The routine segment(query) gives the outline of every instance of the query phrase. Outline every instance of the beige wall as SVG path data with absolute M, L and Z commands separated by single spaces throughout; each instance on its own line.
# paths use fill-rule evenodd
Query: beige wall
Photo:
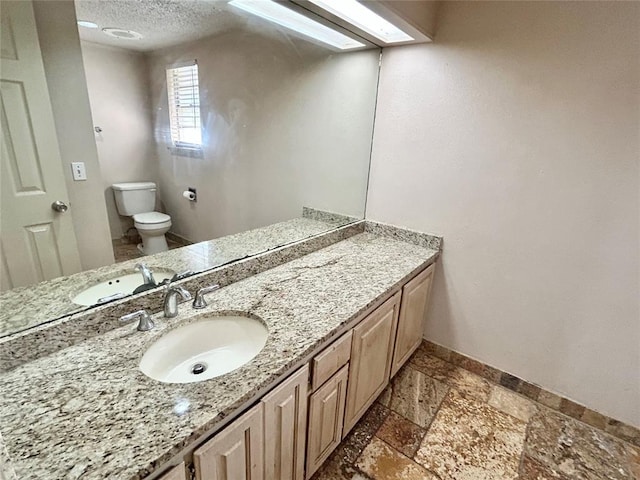
M 151 119 L 148 76 L 146 56 L 140 53 L 117 48 L 82 42 L 82 54 L 85 67 L 89 96 L 94 125 L 102 127 L 102 133 L 95 135 L 100 167 L 103 180 L 102 189 L 108 212 L 111 238 L 120 238 L 133 223 L 129 217 L 119 217 L 110 185 L 114 183 L 136 181 L 157 181 L 157 166 Z
M 63 1 L 34 1 L 34 9 L 45 70 L 52 105 L 71 209 L 83 269 L 90 269 L 109 264 L 114 261 L 106 210 L 102 193 L 102 181 L 93 134 L 91 113 L 88 98 L 73 2 Z M 70 162 L 85 161 L 88 181 L 73 182 L 71 175 Z
M 375 131 L 367 218 L 445 235 L 444 251 L 435 286 L 425 337 L 476 358 L 622 420 L 640 427 L 640 212 L 639 207 L 640 109 L 640 4 L 617 2 L 446 2 L 442 5 L 435 44 L 384 50 Z
M 339 54 L 282 35 L 276 38 L 246 32 L 234 32 L 154 53 L 150 60 L 154 111 L 156 115 L 154 124 L 160 170 L 161 198 L 174 223 L 173 231 L 193 241 L 201 241 L 300 216 L 303 205 L 363 217 L 377 80 L 379 50 Z M 198 60 L 203 124 L 204 158 L 190 158 L 171 155 L 167 111 L 165 67 L 194 59 Z M 188 187 L 196 187 L 199 201 L 191 204 L 180 195 Z

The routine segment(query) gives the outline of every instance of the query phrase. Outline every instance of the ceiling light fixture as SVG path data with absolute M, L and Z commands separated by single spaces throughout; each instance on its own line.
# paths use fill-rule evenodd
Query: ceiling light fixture
M 415 39 L 385 19 L 355 0 L 309 0 L 310 2 L 348 22 L 382 41 L 388 44 L 411 41 Z
M 231 0 L 229 4 L 245 11 L 314 39 L 342 50 L 346 50 L 365 47 L 365 44 L 339 32 L 275 2 L 270 0 Z
M 118 28 L 107 27 L 109 28 L 103 28 L 102 32 L 109 36 L 114 37 L 119 39 L 130 40 L 138 40 L 143 38 L 143 35 L 135 31 Z
M 98 27 L 99 26 L 95 23 L 90 21 L 82 20 L 78 20 L 77 22 L 78 26 L 85 27 L 83 28 L 97 29 Z

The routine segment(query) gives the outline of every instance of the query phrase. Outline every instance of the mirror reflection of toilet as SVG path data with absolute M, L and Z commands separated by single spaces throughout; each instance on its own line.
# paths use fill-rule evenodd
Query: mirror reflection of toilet
M 142 238 L 142 244 L 137 247 L 146 255 L 167 251 L 168 247 L 165 236 L 171 226 L 171 217 L 166 214 L 154 211 L 157 190 L 155 182 L 133 182 L 131 183 L 118 183 L 112 185 L 118 213 L 123 216 L 133 217 L 135 227 Z

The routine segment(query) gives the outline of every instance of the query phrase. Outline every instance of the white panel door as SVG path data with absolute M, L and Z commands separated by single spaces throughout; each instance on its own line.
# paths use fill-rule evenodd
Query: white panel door
M 1 13 L 1 55 L 0 78 L 1 84 L 0 187 L 1 191 L 0 226 L 1 269 L 0 290 L 31 284 L 80 271 L 81 265 L 70 211 L 63 213 L 54 211 L 51 206 L 54 201 L 61 201 L 69 205 L 54 121 L 31 1 L 3 2 Z M 77 128 L 91 128 L 80 124 Z

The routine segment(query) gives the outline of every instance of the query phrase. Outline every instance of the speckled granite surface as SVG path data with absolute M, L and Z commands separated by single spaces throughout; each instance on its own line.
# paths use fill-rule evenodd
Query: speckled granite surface
M 17 480 L 17 475 L 16 475 L 9 457 L 4 440 L 0 432 L 0 480 Z
M 367 220 L 365 223 L 365 231 L 380 236 L 385 236 L 424 247 L 438 250 L 443 248 L 442 247 L 443 238 L 442 237 L 408 229 L 406 228 Z
M 0 293 L 0 337 L 31 328 L 45 322 L 86 310 L 87 307 L 74 304 L 71 299 L 84 289 L 114 277 L 135 272 L 134 267 L 138 262 L 143 262 L 157 271 L 168 270 L 179 272 L 190 270 L 194 272 L 201 272 L 227 263 L 254 255 L 331 230 L 348 222 L 345 216 L 341 218 L 298 218 L 256 229 L 152 255 L 91 270 L 25 287 L 21 287 Z
M 357 221 L 362 217 L 356 217 L 344 214 L 337 213 L 320 210 L 309 207 L 303 207 L 303 211 L 302 214 L 303 218 L 306 218 L 320 221 L 336 225 L 343 225 L 352 222 Z
M 147 475 L 251 398 L 329 338 L 341 327 L 371 306 L 377 298 L 389 292 L 436 258 L 438 251 L 384 237 L 362 233 L 293 261 L 230 285 L 208 296 L 209 308 L 198 313 L 183 304 L 180 317 L 171 320 L 157 319 L 158 329 L 147 333 L 137 332 L 132 325 L 115 329 L 11 370 L 1 376 L 0 422 L 8 451 L 20 479 L 137 479 Z M 145 349 L 167 330 L 195 320 L 202 314 L 246 311 L 261 318 L 270 330 L 264 350 L 245 366 L 219 378 L 196 384 L 176 385 L 158 383 L 144 376 L 138 369 L 138 362 Z
M 0 372 L 8 371 L 24 363 L 50 354 L 120 326 L 118 317 L 144 308 L 151 313 L 159 312 L 162 308 L 164 292 L 161 288 L 133 296 L 37 326 L 28 330 L 0 338 Z M 280 247 L 200 273 L 176 283 L 193 292 L 205 286 L 213 284 L 225 286 L 293 260 L 364 231 L 364 222 L 357 222 Z
M 278 223 L 269 226 L 219 238 L 211 241 L 202 242 L 186 247 L 190 251 L 195 253 L 206 261 L 209 268 L 268 251 L 277 247 L 296 242 L 320 234 L 349 223 L 349 219 L 324 219 L 299 218 Z
M 141 259 L 123 262 L 43 282 L 30 286 L 16 288 L 0 293 L 0 337 L 31 328 L 44 322 L 86 310 L 86 306 L 74 304 L 71 299 L 83 289 L 118 276 L 135 273 L 135 265 L 142 261 L 154 271 L 183 271 L 187 269 L 197 271 L 202 269 L 204 265 L 202 258 L 182 249 L 177 249 Z

